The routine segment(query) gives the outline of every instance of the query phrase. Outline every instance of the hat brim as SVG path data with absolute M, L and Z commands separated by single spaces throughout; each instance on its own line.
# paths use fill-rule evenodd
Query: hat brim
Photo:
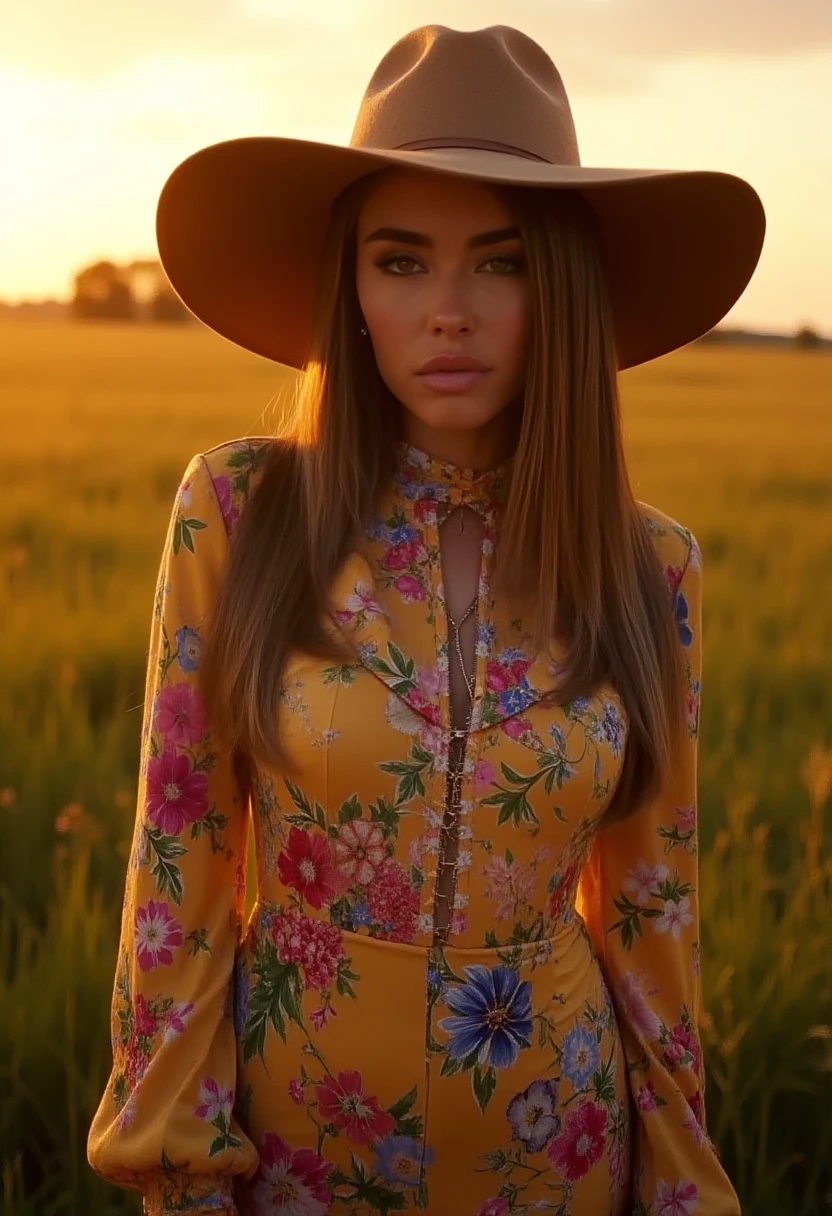
M 694 341 L 716 325 L 738 301 L 758 263 L 767 226 L 762 202 L 751 185 L 737 176 L 717 171 L 596 168 L 557 165 L 484 149 L 448 148 L 413 151 L 370 150 L 265 135 L 230 140 L 201 149 L 179 164 L 164 184 L 157 207 L 156 226 L 160 258 L 171 285 L 186 307 L 209 327 L 241 347 L 287 366 L 301 368 L 308 358 L 317 275 L 333 200 L 351 182 L 380 168 L 404 165 L 485 182 L 577 190 L 599 218 L 602 257 L 612 302 L 619 370 L 636 366 Z

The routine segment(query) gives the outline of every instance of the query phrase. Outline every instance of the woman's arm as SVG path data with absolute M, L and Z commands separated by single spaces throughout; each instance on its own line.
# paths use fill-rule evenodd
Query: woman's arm
M 203 628 L 225 566 L 229 538 L 205 458 L 197 454 L 189 464 L 176 494 L 160 566 L 151 628 L 143 718 L 137 811 L 125 890 L 111 1020 L 113 1069 L 88 1136 L 88 1161 L 97 1172 L 115 1184 L 142 1190 L 146 1214 L 234 1212 L 232 1176 L 255 1171 L 258 1153 L 234 1118 L 236 1063 L 231 980 L 243 909 L 248 802 L 229 755 L 217 746 L 196 681 Z

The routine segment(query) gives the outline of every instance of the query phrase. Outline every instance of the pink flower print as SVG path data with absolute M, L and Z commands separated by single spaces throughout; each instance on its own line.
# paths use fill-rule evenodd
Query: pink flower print
M 427 552 L 421 541 L 417 539 L 404 541 L 389 548 L 383 560 L 384 567 L 392 571 L 404 571 L 413 565 L 426 561 L 427 557 Z
M 508 1210 L 508 1200 L 500 1197 L 486 1201 L 478 1210 L 476 1216 L 503 1216 Z
M 632 1024 L 640 1036 L 647 1042 L 652 1042 L 658 1039 L 661 1032 L 661 1022 L 649 1001 L 637 977 L 631 971 L 624 971 L 615 986 L 615 997 L 620 1011 L 626 1020 Z
M 208 809 L 208 774 L 203 771 L 194 772 L 189 757 L 183 754 L 177 755 L 171 746 L 166 746 L 161 755 L 149 758 L 147 768 L 147 815 L 151 822 L 166 835 L 178 836 L 186 824 L 192 823 L 202 818 Z
M 192 1002 L 178 1004 L 174 1003 L 166 1015 L 164 1036 L 166 1041 L 170 1041 L 183 1033 L 195 1007 Z
M 526 733 L 531 731 L 532 725 L 530 721 L 518 716 L 514 716 L 501 722 L 501 728 L 507 736 L 516 741 L 521 740 Z
M 697 1090 L 693 1095 L 687 1098 L 688 1103 L 697 1122 L 700 1126 L 704 1126 L 704 1108 L 701 1090 Z
M 328 1077 L 316 1089 L 319 1112 L 323 1121 L 333 1123 L 336 1128 L 345 1130 L 348 1138 L 355 1143 L 367 1145 L 392 1132 L 395 1126 L 395 1120 L 389 1113 L 381 1108 L 377 1098 L 364 1093 L 362 1076 L 358 1071 L 342 1071 L 338 1073 L 337 1080 Z
M 367 889 L 367 904 L 379 936 L 389 940 L 404 942 L 411 942 L 416 932 L 416 919 L 419 907 L 419 893 L 411 885 L 404 867 L 394 859 L 388 859 L 384 866 L 380 869 Z
M 650 866 L 648 861 L 642 859 L 637 862 L 635 869 L 631 869 L 623 884 L 624 890 L 633 893 L 635 897 L 635 902 L 641 906 L 645 906 L 656 892 L 655 888 L 668 877 L 668 868 L 663 865 Z
M 440 680 L 438 668 L 427 666 L 421 666 L 417 669 L 416 676 L 416 681 L 419 689 L 424 696 L 429 701 L 433 701 L 438 697 Z
M 230 1122 L 232 1109 L 234 1101 L 234 1088 L 227 1089 L 221 1086 L 217 1080 L 212 1077 L 205 1077 L 201 1083 L 200 1094 L 202 1101 L 194 1110 L 196 1116 L 210 1123 L 214 1121 L 219 1115 L 223 1115 L 227 1126 Z
M 537 876 L 533 867 L 516 861 L 509 865 L 503 856 L 495 856 L 485 864 L 483 871 L 486 882 L 483 893 L 485 897 L 496 900 L 495 916 L 496 920 L 505 920 L 514 916 L 518 905 L 531 903 L 537 887 Z
M 699 1205 L 699 1196 L 698 1187 L 692 1182 L 683 1180 L 672 1185 L 660 1179 L 657 1183 L 653 1206 L 653 1210 L 656 1216 L 693 1216 Z
M 331 1206 L 332 1196 L 325 1183 L 332 1166 L 311 1149 L 300 1149 L 293 1151 L 285 1141 L 275 1133 L 267 1132 L 259 1145 L 259 1167 L 251 1186 L 251 1198 L 254 1216 L 324 1216 Z
M 671 593 L 675 593 L 681 581 L 683 571 L 681 567 L 668 564 L 665 568 L 665 576 L 668 587 Z
M 310 1014 L 310 1020 L 314 1029 L 319 1032 L 326 1024 L 330 1019 L 337 1016 L 337 1011 L 328 1003 L 314 1010 Z
M 410 574 L 404 574 L 399 576 L 395 579 L 393 584 L 406 603 L 411 603 L 427 600 L 427 591 L 425 587 L 417 578 Z
M 142 971 L 148 971 L 160 965 L 170 965 L 173 961 L 173 948 L 181 945 L 183 940 L 182 925 L 170 916 L 167 902 L 157 902 L 151 899 L 147 903 L 137 909 L 135 920 L 135 933 L 137 960 Z
M 276 946 L 280 963 L 299 963 L 303 969 L 305 989 L 327 990 L 335 978 L 339 964 L 345 957 L 341 932 L 337 927 L 315 918 L 304 916 L 297 908 L 292 908 L 274 919 L 272 927 L 272 936 Z
M 331 863 L 329 839 L 325 834 L 292 826 L 287 844 L 278 857 L 278 869 L 281 882 L 297 890 L 303 900 L 318 909 L 331 902 L 338 886 L 334 869 Z
M 661 933 L 669 932 L 674 941 L 678 941 L 683 927 L 692 923 L 694 917 L 690 911 L 690 900 L 689 896 L 684 896 L 677 902 L 670 900 L 665 901 L 663 915 L 653 920 L 653 927 L 656 932 Z
M 638 1109 L 643 1112 L 649 1112 L 657 1109 L 655 1088 L 652 1082 L 647 1082 L 638 1090 L 637 1101 Z
M 492 659 L 487 665 L 486 674 L 486 687 L 489 691 L 499 694 L 506 691 L 517 683 L 508 667 Z
M 550 1160 L 568 1180 L 575 1181 L 583 1177 L 602 1156 L 605 1144 L 608 1115 L 606 1108 L 597 1103 L 587 1102 L 572 1110 L 566 1117 L 563 1131 L 550 1145 L 547 1151 Z
M 154 1038 L 157 1030 L 158 1022 L 156 1017 L 152 1012 L 144 996 L 140 994 L 136 997 L 134 1013 L 134 1032 L 137 1037 L 150 1039 Z
M 342 824 L 333 847 L 334 858 L 337 868 L 348 880 L 367 886 L 374 879 L 376 872 L 388 857 L 381 826 L 364 819 L 353 819 Z
M 157 695 L 153 728 L 163 736 L 165 743 L 175 747 L 188 747 L 202 740 L 206 734 L 208 720 L 203 700 L 199 692 L 188 683 L 182 682 L 168 685 Z
M 675 811 L 676 829 L 681 834 L 685 834 L 695 829 L 696 823 L 696 805 L 677 807 Z
M 693 1058 L 695 1071 L 700 1072 L 702 1065 L 702 1056 L 700 1043 L 697 1034 L 680 1022 L 671 1029 L 669 1041 L 665 1049 L 665 1054 L 670 1062 L 677 1064 L 688 1054 Z
M 484 792 L 492 786 L 496 779 L 496 771 L 493 765 L 489 761 L 481 760 L 475 765 L 473 781 L 474 793 L 479 794 Z
M 212 477 L 213 483 L 226 529 L 230 536 L 239 516 L 239 509 L 233 503 L 233 491 L 230 477 L 224 476 Z
M 446 757 L 443 757 L 444 745 L 443 733 L 440 726 L 433 724 L 425 724 L 423 719 L 420 719 L 421 725 L 418 736 L 420 746 L 434 758 L 434 770 L 438 772 L 446 772 L 447 764 Z
M 299 1106 L 305 1104 L 305 1088 L 301 1081 L 296 1078 L 291 1078 L 288 1084 L 288 1091 L 291 1101 Z
M 374 596 L 374 588 L 371 584 L 359 579 L 356 583 L 353 591 L 344 602 L 351 615 L 363 612 L 368 618 L 385 616 L 384 610 Z
M 413 512 L 416 519 L 421 523 L 425 523 L 436 514 L 437 505 L 436 500 L 428 498 L 422 498 L 416 500 L 413 504 Z

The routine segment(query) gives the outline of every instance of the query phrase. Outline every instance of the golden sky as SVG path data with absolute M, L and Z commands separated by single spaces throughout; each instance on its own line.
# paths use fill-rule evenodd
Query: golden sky
M 561 72 L 572 106 L 584 166 L 717 169 L 747 177 L 761 195 L 768 217 L 766 244 L 755 277 L 725 323 L 786 330 L 810 322 L 832 337 L 832 0 L 445 0 L 123 0 L 0 0 L 0 300 L 69 296 L 75 269 L 99 258 L 126 260 L 155 256 L 155 210 L 160 188 L 177 163 L 201 146 L 243 135 L 279 135 L 347 144 L 366 82 L 388 47 L 411 28 L 433 22 L 464 30 L 507 23 L 521 29 L 546 48 Z

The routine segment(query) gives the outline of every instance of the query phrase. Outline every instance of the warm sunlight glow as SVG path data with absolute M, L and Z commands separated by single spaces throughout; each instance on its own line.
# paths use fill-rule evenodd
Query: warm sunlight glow
M 45 45 L 30 9 L 18 10 L 0 48 L 0 300 L 69 296 L 74 271 L 93 260 L 155 257 L 155 207 L 163 182 L 179 161 L 206 144 L 240 136 L 269 134 L 347 143 L 364 86 L 379 59 L 395 39 L 417 24 L 437 21 L 464 29 L 506 20 L 495 0 L 484 0 L 475 14 L 466 0 L 455 0 L 417 12 L 410 0 L 395 14 L 368 1 L 313 7 L 301 0 L 227 0 L 207 7 L 183 6 L 170 21 L 159 0 L 148 0 L 147 13 L 128 12 L 104 20 L 99 0 L 79 0 L 79 23 L 68 21 L 57 0 L 43 0 L 58 24 Z M 651 47 L 644 52 L 632 38 L 621 48 L 603 40 L 604 22 L 623 13 L 624 0 L 566 0 L 558 21 L 527 0 L 520 0 L 510 20 L 546 46 L 557 62 L 570 93 L 584 165 L 720 169 L 747 177 L 761 194 L 768 214 L 767 241 L 756 276 L 728 320 L 761 328 L 793 328 L 804 321 L 832 333 L 832 249 L 827 226 L 832 164 L 828 133 L 832 126 L 832 48 L 794 31 L 809 7 L 796 8 L 787 51 L 754 45 L 741 55 L 711 36 L 704 18 L 692 33 L 666 15 L 651 24 Z M 653 11 L 649 0 L 626 0 L 629 4 Z M 697 46 L 685 53 L 689 32 Z

